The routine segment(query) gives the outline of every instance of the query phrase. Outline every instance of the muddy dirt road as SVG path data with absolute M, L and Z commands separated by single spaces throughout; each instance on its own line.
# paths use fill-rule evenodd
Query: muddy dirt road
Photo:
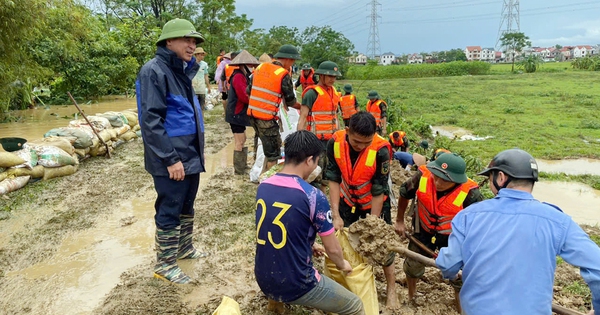
M 0 221 L 0 314 L 211 314 L 225 294 L 239 302 L 243 314 L 266 314 L 267 300 L 258 288 L 253 275 L 254 253 L 254 196 L 257 186 L 247 180 L 248 176 L 234 176 L 231 164 L 231 134 L 218 109 L 207 112 L 207 158 L 208 174 L 201 175 L 201 186 L 195 206 L 196 212 L 194 242 L 203 250 L 212 253 L 208 258 L 181 262 L 182 269 L 198 282 L 183 287 L 152 279 L 154 230 L 153 215 L 154 192 L 151 178 L 143 168 L 142 143 L 138 140 L 125 144 L 116 151 L 112 159 L 96 158 L 82 162 L 78 172 L 69 177 L 32 184 L 0 200 L 0 209 L 10 209 L 9 218 Z M 436 270 L 429 270 L 418 286 L 419 293 L 413 302 L 407 302 L 402 261 L 399 257 L 396 262 L 398 285 L 397 293 L 402 308 L 388 314 L 454 314 L 452 288 L 440 281 L 441 277 Z M 556 303 L 575 309 L 589 310 L 589 292 L 574 268 L 562 262 L 559 266 L 555 285 Z M 380 305 L 385 305 L 385 288 L 383 270 L 375 267 Z M 286 306 L 286 314 L 323 314 L 317 311 Z M 599 229 L 588 228 L 589 232 L 600 235 Z

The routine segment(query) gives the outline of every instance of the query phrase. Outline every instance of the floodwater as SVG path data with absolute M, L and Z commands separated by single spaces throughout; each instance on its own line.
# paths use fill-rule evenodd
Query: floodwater
M 487 136 L 483 137 L 475 135 L 473 135 L 471 131 L 459 127 L 451 126 L 430 126 L 433 135 L 436 136 L 438 135 L 447 137 L 452 139 L 456 138 L 460 141 L 464 141 L 468 140 L 479 141 L 488 139 L 493 137 L 491 136 Z
M 556 205 L 573 218 L 576 223 L 583 224 L 596 225 L 600 224 L 600 191 L 594 189 L 584 184 L 571 182 L 549 182 L 543 181 L 535 184 L 533 191 L 533 196 L 537 199 L 541 201 Z
M 600 160 L 592 159 L 587 159 L 584 158 L 580 159 L 551 160 L 536 159 L 540 171 L 548 173 L 564 173 L 570 175 L 581 175 L 585 174 L 596 175 L 600 176 Z
M 66 127 L 71 120 L 82 118 L 77 109 L 74 105 L 60 105 L 56 106 L 51 106 L 48 110 L 41 107 L 19 111 L 15 111 L 10 114 L 23 117 L 21 122 L 8 123 L 0 124 L 0 138 L 7 137 L 20 137 L 30 140 L 42 138 L 45 133 L 53 128 Z M 87 105 L 85 104 L 78 104 L 86 116 L 109 111 L 121 111 L 136 108 L 136 98 L 112 97 L 111 100 L 106 100 L 99 103 Z M 0 151 L 4 151 L 2 147 L 0 145 Z

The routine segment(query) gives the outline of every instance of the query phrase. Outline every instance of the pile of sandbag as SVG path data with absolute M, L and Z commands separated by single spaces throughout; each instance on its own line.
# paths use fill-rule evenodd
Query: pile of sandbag
M 22 188 L 30 181 L 40 179 L 47 180 L 53 178 L 71 175 L 77 171 L 79 163 L 90 156 L 106 155 L 107 147 L 103 145 L 98 136 L 108 145 L 108 150 L 112 151 L 121 144 L 141 136 L 136 109 L 119 112 L 108 112 L 87 117 L 90 123 L 83 119 L 71 121 L 67 127 L 57 128 L 48 131 L 43 138 L 29 141 L 23 145 L 23 149 L 13 152 L 0 152 L 0 195 Z M 94 129 L 99 135 L 94 134 Z

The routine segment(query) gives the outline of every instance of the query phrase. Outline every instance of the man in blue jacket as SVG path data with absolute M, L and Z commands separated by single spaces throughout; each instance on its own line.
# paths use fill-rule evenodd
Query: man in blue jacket
M 155 210 L 157 263 L 154 268 L 154 277 L 180 284 L 190 283 L 191 279 L 177 266 L 176 259 L 196 259 L 207 255 L 196 250 L 192 244 L 194 210 L 193 206 L 198 189 L 200 173 L 205 171 L 204 162 L 204 124 L 201 110 L 192 86 L 192 80 L 199 68 L 193 56 L 196 46 L 204 41 L 202 36 L 189 21 L 182 19 L 175 19 L 166 23 L 158 40 L 156 56 L 142 67 L 138 75 L 136 83 L 138 113 L 144 146 L 145 169 L 152 175 L 157 195 Z
M 591 289 L 593 310 L 590 315 L 600 315 L 600 249 L 572 219 L 555 206 L 537 201 L 531 194 L 534 184 L 538 179 L 537 163 L 529 153 L 518 149 L 510 149 L 497 154 L 486 169 L 478 175 L 489 176 L 491 189 L 496 196 L 492 199 L 473 204 L 457 214 L 452 221 L 452 228 L 447 247 L 441 249 L 436 262 L 446 279 L 455 279 L 459 270 L 463 270 L 462 278 L 463 284 L 460 294 L 461 306 L 465 314 L 473 315 L 484 314 L 551 314 L 554 275 L 556 267 L 556 257 L 560 256 L 567 262 L 580 268 L 581 275 Z

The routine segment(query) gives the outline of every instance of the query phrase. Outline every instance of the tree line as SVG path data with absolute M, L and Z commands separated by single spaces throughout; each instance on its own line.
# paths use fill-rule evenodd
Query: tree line
M 0 113 L 29 107 L 34 100 L 33 87 L 44 87 L 50 90 L 50 97 L 43 99 L 47 103 L 68 104 L 67 90 L 80 99 L 89 99 L 111 94 L 122 94 L 133 91 L 136 77 L 140 67 L 153 57 L 156 49 L 155 43 L 165 22 L 174 18 L 189 19 L 206 38 L 202 46 L 208 54 L 206 61 L 212 66 L 221 48 L 230 51 L 245 49 L 256 56 L 266 53 L 276 53 L 281 44 L 292 44 L 300 48 L 304 63 L 309 63 L 314 67 L 324 60 L 336 61 L 342 70 L 347 68 L 347 58 L 354 49 L 353 43 L 341 33 L 328 26 L 319 27 L 311 26 L 301 31 L 295 27 L 275 26 L 269 29 L 252 28 L 253 21 L 244 14 L 235 14 L 235 0 L 10 0 L 0 0 L 0 55 L 4 57 L 0 61 Z

